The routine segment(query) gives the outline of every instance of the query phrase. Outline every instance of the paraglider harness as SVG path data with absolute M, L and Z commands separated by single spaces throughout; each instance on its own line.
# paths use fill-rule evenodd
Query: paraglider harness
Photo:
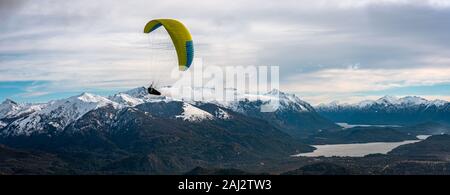
M 162 94 L 153 87 L 153 82 L 147 89 L 148 93 L 152 95 L 160 95 Z

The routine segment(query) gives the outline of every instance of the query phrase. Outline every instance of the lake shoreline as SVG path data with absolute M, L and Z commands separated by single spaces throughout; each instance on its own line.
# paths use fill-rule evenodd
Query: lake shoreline
M 371 154 L 386 154 L 395 148 L 402 145 L 414 143 L 422 141 L 429 137 L 431 135 L 418 135 L 416 140 L 407 140 L 399 142 L 375 142 L 363 143 L 341 144 L 335 144 L 315 145 L 312 146 L 316 148 L 313 152 L 303 153 L 292 155 L 292 157 L 321 157 L 319 156 L 328 157 L 334 157 L 332 156 L 341 157 L 362 157 Z

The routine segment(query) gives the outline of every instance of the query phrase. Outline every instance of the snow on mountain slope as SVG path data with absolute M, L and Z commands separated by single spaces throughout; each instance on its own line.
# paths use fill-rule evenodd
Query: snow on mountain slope
M 386 96 L 382 97 L 375 101 L 375 103 L 386 105 L 396 105 L 400 103 L 399 99 L 397 97 L 391 96 Z
M 172 117 L 181 119 L 192 122 L 196 122 L 204 120 L 223 119 L 229 120 L 232 116 L 219 107 L 230 109 L 230 110 L 245 113 L 245 109 L 249 108 L 257 110 L 263 105 L 278 101 L 278 110 L 287 110 L 299 112 L 306 112 L 314 110 L 309 104 L 301 100 L 297 96 L 276 90 L 261 95 L 243 94 L 238 93 L 233 89 L 228 89 L 227 93 L 233 94 L 236 98 L 231 101 L 219 101 L 212 97 L 208 98 L 208 95 L 214 94 L 214 89 L 208 88 L 197 88 L 193 89 L 186 94 L 198 93 L 207 94 L 200 103 L 211 103 L 217 105 L 219 108 L 210 113 L 195 106 L 197 101 L 191 100 L 182 96 L 177 88 L 168 87 L 164 87 L 160 89 L 164 96 L 160 96 L 148 95 L 146 87 L 140 87 L 112 95 L 107 98 L 87 93 L 65 99 L 51 101 L 45 104 L 18 104 L 9 100 L 1 104 L 1 114 L 11 116 L 11 120 L 3 124 L 3 129 L 0 134 L 7 135 L 27 135 L 50 131 L 59 131 L 78 119 L 88 112 L 104 106 L 111 105 L 118 110 L 127 107 L 134 107 L 146 103 L 158 103 L 181 102 L 182 108 L 182 113 L 174 113 Z M 166 112 L 164 109 L 157 112 Z
M 364 100 L 360 102 L 356 105 L 356 106 L 360 108 L 366 107 L 372 105 L 376 103 L 376 101 L 372 100 Z M 344 106 L 353 106 L 350 104 L 344 104 L 346 105 L 341 105 Z
M 423 105 L 432 103 L 432 102 L 425 99 L 421 97 L 413 96 L 406 96 L 408 97 L 400 98 L 398 103 L 402 105 Z
M 30 114 L 37 111 L 41 110 L 44 105 L 45 104 L 28 104 L 30 103 L 23 104 L 19 104 L 11 100 L 7 99 L 1 104 L 0 105 L 0 119 L 9 118 L 13 118 Z
M 124 92 L 121 92 L 121 93 L 129 95 L 131 97 L 138 98 L 142 99 L 148 96 L 149 95 L 146 88 L 144 87 L 139 87 L 137 88 L 131 89 Z
M 171 98 L 164 95 L 164 94 L 160 96 L 152 95 L 148 93 L 147 88 L 143 87 L 138 87 L 118 94 L 125 94 L 132 98 L 138 99 L 139 101 L 146 102 L 153 102 L 164 101 L 170 99 L 171 101 Z
M 392 96 L 385 96 L 375 100 L 365 100 L 355 104 L 341 104 L 336 101 L 334 101 L 328 104 L 321 104 L 316 107 L 319 109 L 336 109 L 337 107 L 350 108 L 357 108 L 361 109 L 375 105 L 386 106 L 384 107 L 391 106 L 401 108 L 419 106 L 424 106 L 428 107 L 431 106 L 435 106 L 439 107 L 443 106 L 449 102 L 442 100 L 428 100 L 424 98 L 415 96 L 408 96 L 399 98 Z
M 433 100 L 427 105 L 430 106 L 434 106 L 432 105 L 439 107 L 443 106 L 448 103 L 450 103 L 444 100 L 440 100 L 436 99 L 438 100 Z
M 139 87 L 130 90 L 118 93 L 108 97 L 108 99 L 117 103 L 123 106 L 129 106 L 133 107 L 143 103 L 164 101 L 166 102 L 175 100 L 173 98 L 162 95 L 163 96 L 159 96 L 148 94 L 147 89 L 144 87 Z
M 9 117 L 10 116 L 13 117 L 22 116 L 33 113 L 37 111 L 38 111 L 42 110 L 43 106 L 44 108 L 46 104 L 20 104 L 20 109 L 15 111 L 15 112 L 10 113 Z
M 274 98 L 279 101 L 280 105 L 279 110 L 285 109 L 289 109 L 301 112 L 304 112 L 313 111 L 313 108 L 306 102 L 297 97 L 295 94 L 290 94 L 282 92 L 278 90 L 275 89 L 265 94 L 265 96 L 270 96 L 268 97 Z
M 20 106 L 15 102 L 9 99 L 7 99 L 1 103 L 0 106 L 0 119 L 6 117 L 6 116 L 11 114 L 11 113 L 15 112 L 20 109 Z
M 109 97 L 109 99 L 117 103 L 124 105 L 133 107 L 134 106 L 144 103 L 145 101 L 142 99 L 137 98 L 125 93 L 119 93 Z
M 87 93 L 83 93 L 83 94 L 65 99 L 53 101 L 49 102 L 39 113 L 50 115 L 55 117 L 62 116 L 70 116 L 70 118 L 75 119 L 79 118 L 82 115 L 94 109 L 108 105 L 119 106 L 118 104 L 104 97 L 91 94 Z
M 288 111 L 286 110 L 297 112 L 314 112 L 314 108 L 308 103 L 302 100 L 295 95 L 286 93 L 277 90 L 273 90 L 267 93 L 258 95 L 250 94 L 243 94 L 239 96 L 235 101 L 221 102 L 216 103 L 236 112 L 245 113 L 248 106 L 252 105 L 254 106 L 258 105 L 261 112 L 265 106 L 270 107 L 269 112 L 276 111 Z
M 443 100 L 427 100 L 421 97 L 413 96 L 408 96 L 400 98 L 389 96 L 385 96 L 377 100 L 368 100 L 360 102 L 360 103 L 335 106 L 337 105 L 321 105 L 315 108 L 321 115 L 335 122 L 343 122 L 351 124 L 360 124 L 383 125 L 387 124 L 394 125 L 399 125 L 403 126 L 408 125 L 415 125 L 421 123 L 435 122 L 445 124 L 450 124 L 450 118 L 448 117 L 450 112 L 450 103 Z
M 184 120 L 190 121 L 192 122 L 206 120 L 210 120 L 214 118 L 215 117 L 211 114 L 188 103 L 184 103 L 183 106 L 183 113 L 180 115 L 175 117 L 177 118 L 181 118 Z
M 71 123 L 90 111 L 104 106 L 111 105 L 119 109 L 120 105 L 106 98 L 88 93 L 83 93 L 81 95 L 59 100 L 49 102 L 41 107 L 41 109 L 36 111 L 9 124 L 6 131 L 3 131 L 2 134 L 13 135 L 29 135 L 33 133 L 47 130 L 52 127 L 57 130 L 61 130 Z
M 231 119 L 231 117 L 229 113 L 220 108 L 214 113 L 216 115 L 214 116 L 220 119 L 226 119 L 224 120 L 228 119 Z
M 140 99 L 144 102 L 171 101 L 181 101 L 195 104 L 195 102 L 211 103 L 216 104 L 234 111 L 242 112 L 238 105 L 243 101 L 256 102 L 261 101 L 264 106 L 275 102 L 279 103 L 277 109 L 278 110 L 293 110 L 301 112 L 305 112 L 315 110 L 307 102 L 303 101 L 295 95 L 282 92 L 275 89 L 267 93 L 261 94 L 256 94 L 240 93 L 235 89 L 225 89 L 222 94 L 226 94 L 226 98 L 222 97 L 216 97 L 216 92 L 214 88 L 189 87 L 181 88 L 183 89 L 167 86 L 159 88 L 159 90 L 164 96 L 157 96 L 149 95 L 145 87 L 136 88 L 122 93 L 127 94 L 132 97 Z M 118 101 L 117 97 L 110 97 L 111 100 L 119 102 L 128 102 L 122 100 Z M 201 96 L 201 100 L 195 99 Z M 136 104 L 130 103 L 131 106 Z

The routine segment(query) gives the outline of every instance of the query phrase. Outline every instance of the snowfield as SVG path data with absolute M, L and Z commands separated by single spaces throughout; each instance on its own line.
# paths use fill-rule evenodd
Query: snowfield
M 210 120 L 214 118 L 214 116 L 207 112 L 198 108 L 193 106 L 193 105 L 186 103 L 184 103 L 183 106 L 183 113 L 180 115 L 175 117 L 180 118 L 182 118 L 183 120 L 192 121 L 190 122 L 205 120 Z

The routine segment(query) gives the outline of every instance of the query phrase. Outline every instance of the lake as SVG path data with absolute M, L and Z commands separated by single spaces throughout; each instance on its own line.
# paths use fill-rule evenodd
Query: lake
M 343 156 L 352 157 L 362 157 L 369 154 L 374 154 L 378 153 L 385 154 L 397 147 L 402 145 L 407 144 L 419 142 L 430 136 L 428 135 L 420 135 L 416 137 L 420 140 L 408 140 L 400 142 L 373 142 L 369 143 L 347 144 L 339 144 L 317 145 L 312 145 L 317 149 L 312 152 L 306 153 L 302 153 L 291 156 L 296 157 L 301 157 L 299 156 L 308 157 L 315 157 L 322 156 L 329 157 L 336 156 L 345 157 Z
M 402 127 L 398 125 L 374 125 L 358 124 L 350 124 L 342 122 L 343 123 L 335 123 L 340 126 L 344 129 L 345 129 L 356 127 Z

